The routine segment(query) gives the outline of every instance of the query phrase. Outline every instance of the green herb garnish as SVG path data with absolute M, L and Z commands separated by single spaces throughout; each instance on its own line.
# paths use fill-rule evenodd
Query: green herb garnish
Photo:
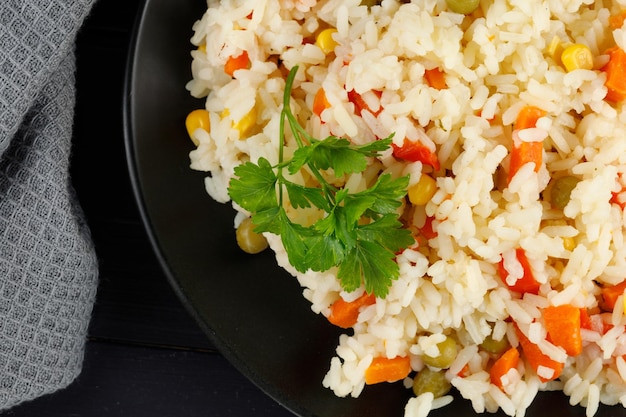
M 229 194 L 233 201 L 251 213 L 256 232 L 269 232 L 280 235 L 291 265 L 301 272 L 309 270 L 324 271 L 336 266 L 342 288 L 350 293 L 364 284 L 366 292 L 385 297 L 393 280 L 399 276 L 399 268 L 395 260 L 396 253 L 414 242 L 411 232 L 403 227 L 396 212 L 407 192 L 408 177 L 393 179 L 389 173 L 380 176 L 371 188 L 352 194 L 348 189 L 334 186 L 324 178 L 331 168 L 335 178 L 364 171 L 368 164 L 368 158 L 375 157 L 391 145 L 392 136 L 363 145 L 355 145 L 346 139 L 332 136 L 319 140 L 309 135 L 299 123 L 290 108 L 291 91 L 298 66 L 292 69 L 287 77 L 281 114 L 279 163 L 273 167 L 267 159 L 259 158 L 258 163 L 246 162 L 235 168 L 235 178 L 230 182 Z M 309 227 L 292 221 L 288 216 L 283 204 L 285 191 L 293 208 L 316 207 L 324 212 L 323 216 Z M 293 175 L 306 166 L 319 183 L 319 188 L 300 185 L 285 178 L 285 170 Z M 298 146 L 291 159 L 284 159 L 285 121 L 287 122 Z

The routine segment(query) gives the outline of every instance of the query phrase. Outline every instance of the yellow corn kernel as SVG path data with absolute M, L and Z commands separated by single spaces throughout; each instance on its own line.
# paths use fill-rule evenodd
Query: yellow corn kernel
M 437 189 L 436 181 L 430 176 L 426 174 L 422 174 L 419 179 L 417 183 L 409 187 L 408 192 L 409 201 L 414 205 L 424 205 L 428 203 L 435 193 Z
M 574 44 L 565 48 L 561 55 L 561 61 L 563 65 L 568 72 L 578 69 L 582 69 L 591 70 L 593 67 L 593 55 L 590 49 L 586 45 L 578 44 Z
M 572 237 L 564 237 L 562 238 L 564 249 L 571 252 L 572 251 L 576 248 L 576 243 L 574 238 Z
M 255 106 L 251 110 L 238 121 L 233 123 L 233 128 L 239 131 L 239 139 L 244 141 L 247 137 L 248 132 L 249 133 L 256 123 L 257 114 Z M 228 117 L 230 113 L 228 109 L 226 108 L 221 115 L 222 118 Z
M 563 51 L 563 47 L 560 39 L 558 36 L 554 36 L 551 41 L 546 50 L 547 55 L 553 59 L 556 63 L 561 64 L 561 56 Z
M 197 50 L 204 53 L 206 52 L 206 44 L 202 44 L 198 46 Z
M 321 49 L 324 54 L 328 54 L 334 51 L 335 48 L 338 44 L 333 37 L 333 33 L 337 33 L 337 30 L 333 28 L 329 28 L 321 31 L 317 36 L 315 44 Z
M 194 132 L 199 128 L 206 130 L 208 132 L 210 128 L 210 124 L 209 115 L 208 111 L 204 109 L 196 109 L 189 113 L 186 118 L 185 123 L 186 128 L 189 136 L 195 145 L 198 146 L 199 142 L 195 137 Z

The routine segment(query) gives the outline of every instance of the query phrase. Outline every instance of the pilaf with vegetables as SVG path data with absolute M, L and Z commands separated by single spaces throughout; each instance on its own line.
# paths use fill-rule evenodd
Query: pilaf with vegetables
M 405 407 L 405 417 L 423 416 L 452 402 L 452 389 L 470 402 L 476 413 L 501 411 L 512 416 L 523 416 L 539 391 L 560 390 L 593 417 L 601 404 L 626 406 L 626 191 L 626 33 L 624 0 L 422 0 L 404 1 L 318 0 L 207 0 L 207 12 L 193 25 L 192 78 L 186 87 L 193 96 L 205 99 L 205 107 L 189 114 L 186 127 L 196 147 L 190 154 L 191 169 L 207 172 L 205 186 L 214 200 L 234 205 L 237 242 L 245 252 L 258 253 L 268 246 L 275 252 L 278 263 L 297 278 L 313 310 L 344 330 L 322 384 L 340 397 L 356 397 L 371 384 L 396 382 L 415 392 Z

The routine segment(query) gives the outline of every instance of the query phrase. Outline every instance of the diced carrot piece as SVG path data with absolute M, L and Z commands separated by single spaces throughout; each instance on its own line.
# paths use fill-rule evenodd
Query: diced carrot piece
M 534 162 L 535 166 L 534 171 L 538 172 L 542 163 L 543 149 L 543 143 L 536 141 L 530 142 L 522 141 L 518 144 L 513 144 L 510 157 L 510 161 L 508 177 L 508 181 L 510 182 L 519 169 L 528 162 Z M 525 106 L 519 112 L 515 122 L 514 129 L 518 130 L 534 128 L 539 118 L 545 116 L 546 112 L 538 107 L 532 106 Z
M 537 120 L 547 114 L 544 110 L 534 106 L 529 105 L 522 108 L 518 114 L 514 125 L 514 129 L 518 130 L 536 127 Z
M 618 29 L 622 27 L 624 23 L 624 20 L 626 20 L 626 10 L 625 10 L 615 15 L 611 15 L 609 18 L 609 27 L 614 30 L 614 29 Z
M 611 323 L 611 319 L 612 313 L 605 312 L 603 313 L 594 313 L 589 316 L 591 328 L 591 330 L 596 332 L 602 335 L 614 327 Z
M 618 205 L 623 211 L 626 207 L 626 200 L 624 200 L 624 191 L 626 191 L 626 190 L 623 189 L 617 192 L 612 192 L 612 195 L 610 201 L 611 204 L 614 204 Z
M 350 328 L 356 324 L 361 307 L 372 305 L 376 302 L 375 295 L 364 293 L 362 296 L 350 302 L 348 302 L 340 298 L 333 303 L 330 308 L 330 313 L 328 317 L 329 322 L 341 328 Z
M 320 88 L 317 92 L 314 98 L 312 112 L 321 118 L 321 113 L 326 109 L 330 107 L 330 104 L 327 99 L 324 89 Z
M 228 58 L 226 62 L 224 67 L 224 71 L 230 76 L 234 76 L 234 72 L 240 69 L 245 69 L 249 68 L 250 64 L 249 57 L 247 51 L 243 51 L 240 55 L 236 56 L 232 56 Z
M 517 349 L 512 347 L 499 357 L 494 363 L 490 369 L 490 375 L 491 383 L 497 386 L 501 389 L 503 389 L 502 377 L 508 373 L 512 368 L 517 368 L 519 361 L 519 353 Z
M 615 326 L 612 323 L 612 313 L 606 312 L 602 313 L 597 314 L 597 318 L 599 319 L 599 325 L 601 332 L 601 334 L 605 334 Z
M 528 363 L 537 373 L 541 381 L 545 382 L 556 379 L 559 377 L 563 369 L 564 364 L 552 359 L 541 351 L 538 345 L 531 342 L 516 326 L 516 332 L 522 348 L 523 354 Z M 540 367 L 547 368 L 553 370 L 552 375 L 548 378 L 541 375 L 538 371 Z
M 429 69 L 425 70 L 424 76 L 429 86 L 438 90 L 447 89 L 447 84 L 445 78 L 445 73 L 438 68 Z
M 523 276 L 516 281 L 514 285 L 510 285 L 505 281 L 509 274 L 504 265 L 504 260 L 501 260 L 498 265 L 498 269 L 500 277 L 503 282 L 510 290 L 521 293 L 527 293 L 536 294 L 539 292 L 540 286 L 539 282 L 535 279 L 529 262 L 525 254 L 525 251 L 521 248 L 516 248 L 516 256 L 523 269 Z
M 581 322 L 581 309 L 568 304 L 557 306 L 550 306 L 543 310 L 543 316 L 545 325 L 550 341 L 557 346 L 561 347 L 571 356 L 579 355 L 582 351 Z
M 426 238 L 427 239 L 431 239 L 437 237 L 438 235 L 437 231 L 433 229 L 433 223 L 434 217 L 427 216 L 424 225 L 420 228 L 419 229 L 420 234 Z
M 616 285 L 609 285 L 602 287 L 601 291 L 602 303 L 602 308 L 606 311 L 613 311 L 616 302 L 618 297 L 622 295 L 626 289 L 626 280 L 621 283 Z
M 384 382 L 393 382 L 401 380 L 407 377 L 411 371 L 410 358 L 407 356 L 397 356 L 391 359 L 384 357 L 377 357 L 373 359 L 370 365 L 365 372 L 365 382 L 369 385 Z
M 483 115 L 483 111 L 481 108 L 481 110 L 477 112 L 477 115 L 484 118 L 485 116 Z M 495 119 L 495 115 L 490 118 L 486 118 L 486 120 L 490 122 L 490 123 L 494 121 Z
M 587 308 L 580 308 L 580 324 L 582 329 L 592 330 L 592 322 L 588 311 Z
M 362 111 L 366 110 L 373 114 L 374 116 L 378 116 L 382 110 L 382 107 L 380 107 L 375 111 L 369 108 L 368 104 L 364 100 L 361 95 L 354 90 L 347 91 L 348 100 L 353 103 L 355 107 L 354 111 L 356 115 L 361 116 Z M 376 90 L 372 90 L 379 98 L 382 96 L 382 92 Z
M 536 142 L 521 142 L 519 145 L 512 148 L 509 168 L 508 181 L 510 183 L 512 179 L 522 166 L 529 162 L 534 162 L 535 166 L 534 171 L 538 172 L 541 165 L 543 153 L 543 143 L 535 141 Z
M 609 61 L 602 69 L 606 74 L 606 78 L 605 85 L 608 91 L 605 99 L 612 102 L 620 102 L 626 99 L 626 52 L 618 47 L 613 47 L 606 52 L 609 56 Z
M 418 141 L 413 141 L 405 138 L 402 146 L 398 146 L 392 143 L 393 153 L 394 157 L 414 162 L 419 161 L 434 168 L 437 172 L 440 168 L 440 163 L 438 159 L 437 154 Z

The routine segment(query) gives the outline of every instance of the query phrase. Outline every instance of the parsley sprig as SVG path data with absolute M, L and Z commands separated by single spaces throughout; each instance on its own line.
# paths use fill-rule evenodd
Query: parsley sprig
M 397 211 L 407 191 L 408 177 L 393 178 L 389 173 L 382 174 L 369 189 L 353 193 L 344 187 L 337 187 L 326 179 L 330 174 L 339 179 L 345 175 L 364 171 L 368 165 L 368 158 L 376 157 L 391 145 L 392 137 L 357 146 L 346 139 L 333 136 L 320 140 L 313 137 L 299 124 L 290 107 L 291 91 L 298 67 L 294 66 L 287 77 L 281 113 L 279 163 L 273 167 L 267 159 L 260 157 L 257 162 L 245 162 L 234 169 L 235 176 L 229 184 L 229 194 L 233 201 L 251 213 L 256 232 L 270 232 L 280 236 L 291 264 L 298 271 L 325 271 L 338 266 L 337 275 L 343 289 L 350 292 L 364 285 L 366 291 L 380 297 L 387 296 L 391 283 L 399 276 L 399 268 L 395 260 L 396 253 L 414 242 L 412 235 L 399 221 Z M 285 193 L 294 209 L 315 207 L 324 212 L 323 216 L 309 227 L 293 221 L 285 209 Z M 290 181 L 284 173 L 294 174 L 306 167 L 318 182 L 320 187 L 309 187 Z M 285 124 L 288 125 L 298 148 L 290 159 L 284 158 Z

